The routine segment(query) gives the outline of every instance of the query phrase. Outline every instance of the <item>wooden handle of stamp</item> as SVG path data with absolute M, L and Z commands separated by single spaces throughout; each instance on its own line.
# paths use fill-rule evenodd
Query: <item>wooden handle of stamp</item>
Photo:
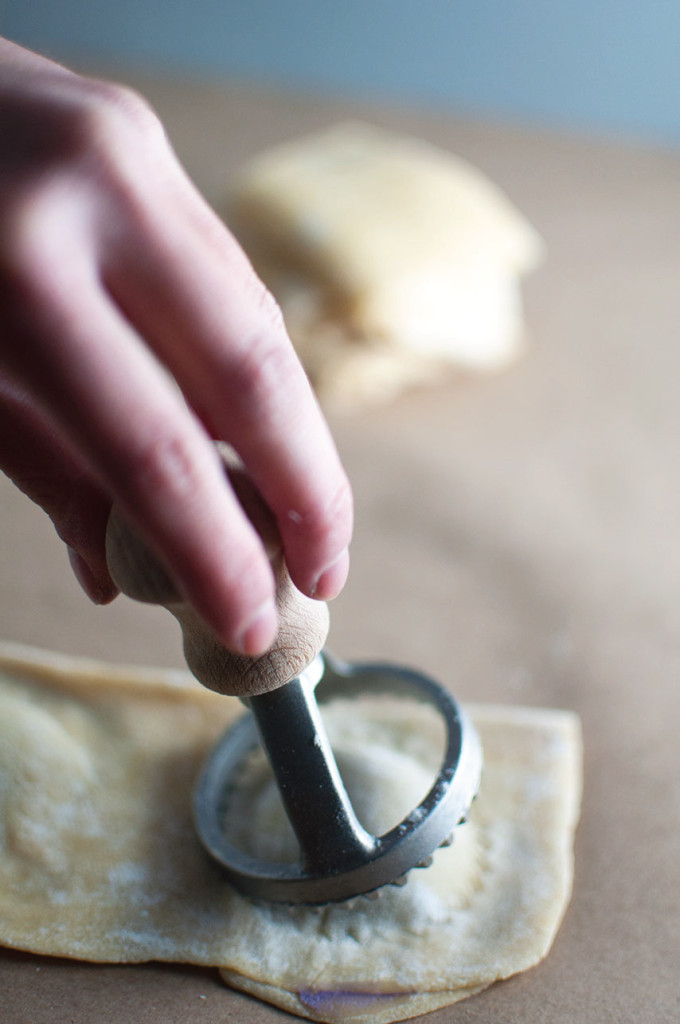
M 328 608 L 324 603 L 307 598 L 292 583 L 286 567 L 279 535 L 271 513 L 245 474 L 227 463 L 222 452 L 232 485 L 246 512 L 258 531 L 268 553 L 276 579 L 279 631 L 273 646 L 262 656 L 255 658 L 236 655 L 223 646 L 180 593 L 159 560 L 135 533 L 115 506 L 110 515 L 106 536 L 107 562 L 112 578 L 121 591 L 135 600 L 165 606 L 175 617 L 182 627 L 185 658 L 192 672 L 203 685 L 220 693 L 247 697 L 274 690 L 288 682 L 306 668 L 322 648 L 327 636 L 329 624 Z

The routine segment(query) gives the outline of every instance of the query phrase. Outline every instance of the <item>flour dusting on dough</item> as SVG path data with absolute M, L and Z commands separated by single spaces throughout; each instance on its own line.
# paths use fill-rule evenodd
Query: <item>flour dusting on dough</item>
M 0 942 L 18 949 L 103 962 L 175 961 L 220 967 L 227 982 L 304 1017 L 348 1024 L 388 1024 L 451 1003 L 539 961 L 549 949 L 570 895 L 573 835 L 580 801 L 580 735 L 577 717 L 565 712 L 477 706 L 467 708 L 480 734 L 485 754 L 482 786 L 469 823 L 458 828 L 453 846 L 438 850 L 430 869 L 412 871 L 404 888 L 385 886 L 378 901 L 314 909 L 256 905 L 233 892 L 199 845 L 192 823 L 191 794 L 201 762 L 220 734 L 243 711 L 239 702 L 177 680 L 125 672 L 59 657 L 52 668 L 45 653 L 19 658 L 12 648 L 4 659 L 0 648 Z M 328 711 L 328 726 L 359 812 L 376 831 L 390 826 L 421 799 L 438 765 L 441 737 L 427 714 L 401 713 L 395 703 L 363 708 L 360 722 L 351 704 Z M 240 837 L 257 848 L 264 830 L 273 856 L 290 844 L 270 777 L 255 757 L 243 779 L 254 788 Z

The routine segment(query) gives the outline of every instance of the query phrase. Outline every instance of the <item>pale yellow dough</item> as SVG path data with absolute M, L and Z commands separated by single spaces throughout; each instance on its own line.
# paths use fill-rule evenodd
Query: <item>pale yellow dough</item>
M 155 959 L 219 966 L 228 982 L 292 1012 L 315 1020 L 375 1023 L 405 1019 L 455 1001 L 538 962 L 548 951 L 569 899 L 572 875 L 572 846 L 580 799 L 580 732 L 577 718 L 569 712 L 482 706 L 469 707 L 486 751 L 482 786 L 469 823 L 458 828 L 454 845 L 438 851 L 432 868 L 413 871 L 406 886 L 384 888 L 379 901 L 314 910 L 255 905 L 232 892 L 200 848 L 191 824 L 191 789 L 202 758 L 226 725 L 242 712 L 239 702 L 202 689 L 183 673 L 142 672 L 0 644 L 0 942 L 15 948 L 94 961 L 133 962 Z M 438 723 L 427 710 L 402 712 L 396 704 L 367 700 L 358 719 L 356 706 L 341 701 L 327 715 L 340 763 L 355 803 L 368 828 L 378 830 L 394 823 L 423 796 L 437 763 Z M 236 828 L 245 847 L 276 857 L 292 843 L 263 765 L 255 757 L 242 778 L 248 810 Z
M 228 217 L 259 272 L 281 304 L 292 339 L 320 395 L 336 405 L 383 401 L 411 385 L 440 379 L 447 366 L 473 371 L 497 370 L 510 364 L 523 348 L 525 333 L 519 279 L 539 263 L 543 249 L 539 236 L 498 187 L 470 164 L 421 140 L 395 134 L 361 123 L 347 122 L 311 136 L 280 145 L 252 159 L 234 186 Z

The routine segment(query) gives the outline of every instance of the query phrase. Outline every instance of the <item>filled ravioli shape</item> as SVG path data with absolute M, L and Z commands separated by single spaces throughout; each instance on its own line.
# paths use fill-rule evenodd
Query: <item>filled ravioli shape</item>
M 192 824 L 192 790 L 203 759 L 221 734 L 243 711 L 239 701 L 206 691 L 185 674 L 129 670 L 3 645 L 0 660 L 0 942 L 22 950 L 103 962 L 177 961 L 218 967 L 228 983 L 294 1013 L 317 1021 L 386 1022 L 409 1018 L 455 1001 L 537 963 L 548 952 L 570 897 L 573 865 L 573 836 L 580 804 L 581 755 L 579 719 L 570 712 L 489 706 L 467 706 L 485 748 L 482 784 L 468 823 L 457 828 L 452 846 L 437 850 L 431 868 L 411 871 L 404 887 L 384 886 L 378 899 L 314 908 L 256 904 L 234 892 L 200 846 Z M 440 724 L 427 708 L 401 707 L 399 701 L 334 702 L 324 716 L 351 798 L 366 827 L 379 833 L 400 820 L 421 799 L 437 767 Z M 242 813 L 232 813 L 233 838 L 245 848 L 270 859 L 294 859 L 297 849 L 264 758 L 252 756 L 239 781 Z

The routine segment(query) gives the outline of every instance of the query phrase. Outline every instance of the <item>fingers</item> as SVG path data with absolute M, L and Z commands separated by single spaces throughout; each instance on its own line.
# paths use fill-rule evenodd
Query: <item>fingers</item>
M 326 599 L 336 596 L 346 580 L 349 559 L 347 551 L 352 529 L 352 502 L 350 488 L 329 431 L 283 325 L 278 307 L 259 281 L 236 242 L 210 213 L 194 215 L 197 226 L 206 218 L 201 231 L 185 223 L 145 222 L 145 245 L 139 246 L 125 264 L 113 261 L 107 266 L 106 283 L 116 300 L 171 369 L 187 397 L 216 435 L 229 441 L 236 448 L 277 519 L 292 579 L 304 593 Z M 184 203 L 198 200 L 181 196 Z
M 189 601 L 228 647 L 245 654 L 259 653 L 272 642 L 276 629 L 272 572 L 260 542 L 227 484 L 213 445 L 170 379 L 100 289 L 98 282 L 83 273 L 67 287 L 52 272 L 49 300 L 44 294 L 30 306 L 34 309 L 50 309 L 50 327 L 34 318 L 15 327 L 14 366 L 81 454 L 105 492 L 116 497 L 131 521 L 163 560 Z
M 24 493 L 43 508 L 52 520 L 59 535 L 69 548 L 69 557 L 75 573 L 84 590 L 96 604 L 110 603 L 118 592 L 109 574 L 104 553 L 104 537 L 110 502 L 77 455 L 55 431 L 49 421 L 26 395 L 0 374 L 0 467 Z
M 43 150 L 29 146 L 22 166 L 6 168 L 0 236 L 0 295 L 7 366 L 47 410 L 50 424 L 76 455 L 80 471 L 102 500 L 117 499 L 151 547 L 155 549 L 198 612 L 228 646 L 243 653 L 259 653 L 273 638 L 276 624 L 271 570 L 260 542 L 226 482 L 208 433 L 228 441 L 236 448 L 278 522 L 291 575 L 302 591 L 321 598 L 334 597 L 346 578 L 352 517 L 350 490 L 328 430 L 274 305 L 234 240 L 188 182 L 172 155 L 157 121 L 146 107 L 115 90 L 100 90 L 71 75 L 54 103 L 53 89 L 37 88 L 47 124 L 61 111 L 76 126 L 45 171 Z M 73 566 L 85 584 L 93 560 L 77 546 Z M 20 128 L 24 123 L 25 105 L 18 105 Z M 32 100 L 29 123 L 37 116 Z

